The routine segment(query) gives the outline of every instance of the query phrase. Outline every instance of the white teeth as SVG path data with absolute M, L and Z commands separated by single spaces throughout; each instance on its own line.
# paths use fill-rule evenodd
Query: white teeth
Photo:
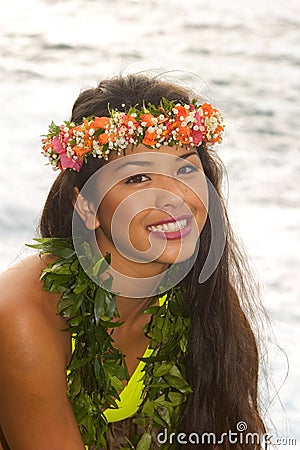
M 178 231 L 184 228 L 187 224 L 187 219 L 183 219 L 175 222 L 166 223 L 161 225 L 153 226 L 149 226 L 148 229 L 150 231 L 154 231 L 173 232 Z

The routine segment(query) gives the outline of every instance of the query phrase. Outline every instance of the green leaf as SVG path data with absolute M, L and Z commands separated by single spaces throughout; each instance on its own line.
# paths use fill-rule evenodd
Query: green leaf
M 154 413 L 154 406 L 153 402 L 149 401 L 149 399 L 148 398 L 143 406 L 142 411 L 142 412 L 150 417 L 152 417 Z
M 191 389 L 189 385 L 184 379 L 185 378 L 181 377 L 173 376 L 168 374 L 164 376 L 164 380 L 171 386 L 183 393 L 187 393 L 191 392 Z
M 76 285 L 76 286 L 73 290 L 73 291 L 75 294 L 79 294 L 83 292 L 87 289 L 87 285 L 84 283 L 80 284 Z
M 116 308 L 116 296 L 108 293 L 107 292 L 105 296 L 106 310 L 106 315 L 110 318 L 112 318 L 115 310 Z
M 99 378 L 100 376 L 101 371 L 101 367 L 97 357 L 95 357 L 94 362 L 94 371 L 96 378 Z
M 96 323 L 96 325 L 98 325 L 100 320 L 104 306 L 105 300 L 105 292 L 102 288 L 98 288 L 95 295 L 94 308 L 94 315 Z
M 73 305 L 74 301 L 73 298 L 68 298 L 62 298 L 58 304 L 58 313 L 61 314 L 64 310 Z
M 92 271 L 93 276 L 98 276 L 101 267 L 103 262 L 104 262 L 104 258 L 99 259 L 93 266 Z
M 181 404 L 183 400 L 183 397 L 181 393 L 177 392 L 169 392 L 168 394 L 168 398 L 173 405 L 176 406 L 182 405 Z
M 151 445 L 152 438 L 150 433 L 144 433 L 139 440 L 137 445 L 136 450 L 149 450 Z
M 116 376 L 112 376 L 110 379 L 110 381 L 112 385 L 116 390 L 117 391 L 119 392 L 123 390 L 124 388 L 123 384 L 122 383 Z
M 68 386 L 70 394 L 74 397 L 78 395 L 80 393 L 82 386 L 81 381 L 79 377 L 76 378 L 71 381 Z
M 121 366 L 119 364 L 107 362 L 106 365 L 106 370 L 108 370 L 110 374 L 117 376 L 120 380 L 124 380 L 128 379 L 126 370 Z
M 154 372 L 153 370 L 153 375 L 156 377 L 160 377 L 168 373 L 173 366 L 173 364 L 168 364 L 162 363 L 162 365 L 155 365 Z

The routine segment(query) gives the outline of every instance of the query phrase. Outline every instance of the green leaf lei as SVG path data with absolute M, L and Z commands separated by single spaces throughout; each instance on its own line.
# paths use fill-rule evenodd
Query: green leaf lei
M 67 331 L 71 333 L 76 345 L 67 371 L 68 395 L 85 444 L 97 447 L 107 447 L 108 425 L 103 412 L 107 407 L 117 407 L 115 400 L 120 398 L 118 394 L 123 388 L 122 381 L 129 378 L 124 355 L 113 346 L 113 339 L 107 330 L 122 325 L 121 321 L 112 321 L 120 317 L 116 308 L 116 295 L 99 286 L 89 278 L 79 262 L 71 239 L 57 238 L 34 239 L 38 243 L 28 246 L 38 249 L 41 253 L 57 255 L 58 259 L 43 270 L 41 277 L 46 291 L 62 294 L 58 307 L 59 314 L 67 319 L 68 325 Z M 187 352 L 187 337 L 190 321 L 183 313 L 182 304 L 183 295 L 180 286 L 169 290 L 163 306 L 153 306 L 158 297 L 153 299 L 152 305 L 144 312 L 152 315 L 152 319 L 144 328 L 146 335 L 151 339 L 149 346 L 153 351 L 151 356 L 142 359 L 145 363 L 143 379 L 145 384 L 141 406 L 134 421 L 143 427 L 144 433 L 136 437 L 133 442 L 122 448 L 142 450 L 150 449 L 153 438 L 152 429 L 169 428 L 176 428 L 180 405 L 184 402 L 191 389 L 185 378 L 184 358 Z M 88 243 L 84 242 L 81 250 L 95 276 L 100 275 L 105 269 L 110 261 L 108 256 L 101 259 L 95 255 Z M 105 287 L 110 289 L 112 280 L 108 278 Z M 165 444 L 161 448 L 166 449 L 170 447 Z

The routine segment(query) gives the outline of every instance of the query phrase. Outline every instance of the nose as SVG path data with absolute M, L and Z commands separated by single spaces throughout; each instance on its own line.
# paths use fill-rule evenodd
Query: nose
M 155 203 L 157 208 L 165 210 L 172 209 L 177 209 L 181 207 L 184 203 L 185 199 L 185 186 L 177 180 L 170 177 L 163 176 L 159 176 L 159 180 L 156 186 L 156 194 Z

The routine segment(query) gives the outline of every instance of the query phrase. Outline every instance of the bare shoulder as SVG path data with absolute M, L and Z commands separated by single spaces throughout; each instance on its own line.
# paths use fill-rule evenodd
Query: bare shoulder
M 16 296 L 16 294 L 21 294 L 25 295 L 28 294 L 36 296 L 42 295 L 42 283 L 39 279 L 42 271 L 51 261 L 54 261 L 55 257 L 50 255 L 44 255 L 34 254 L 23 259 L 11 266 L 5 271 L 0 274 L 0 307 L 5 305 L 5 300 Z M 16 300 L 21 299 L 22 295 L 17 297 Z
M 53 261 L 55 258 L 51 256 L 41 256 L 34 254 L 20 261 L 0 274 L 0 334 L 8 340 L 9 336 L 13 341 L 14 337 L 20 346 L 20 340 L 25 343 L 30 339 L 37 339 L 42 335 L 57 344 L 60 349 L 66 358 L 70 350 L 70 338 L 67 333 L 61 331 L 67 326 L 63 318 L 57 314 L 57 305 L 61 295 L 47 292 L 43 290 L 43 282 L 39 280 L 41 273 L 48 263 Z
M 84 449 L 71 406 L 66 394 L 67 388 L 65 370 L 71 354 L 71 336 L 64 331 L 66 324 L 63 318 L 57 314 L 57 306 L 60 296 L 43 290 L 43 284 L 39 279 L 42 270 L 50 260 L 35 254 L 23 260 L 0 275 L 0 384 L 0 426 L 1 426 L 10 449 L 35 450 L 42 448 L 56 450 L 63 448 L 67 450 Z

